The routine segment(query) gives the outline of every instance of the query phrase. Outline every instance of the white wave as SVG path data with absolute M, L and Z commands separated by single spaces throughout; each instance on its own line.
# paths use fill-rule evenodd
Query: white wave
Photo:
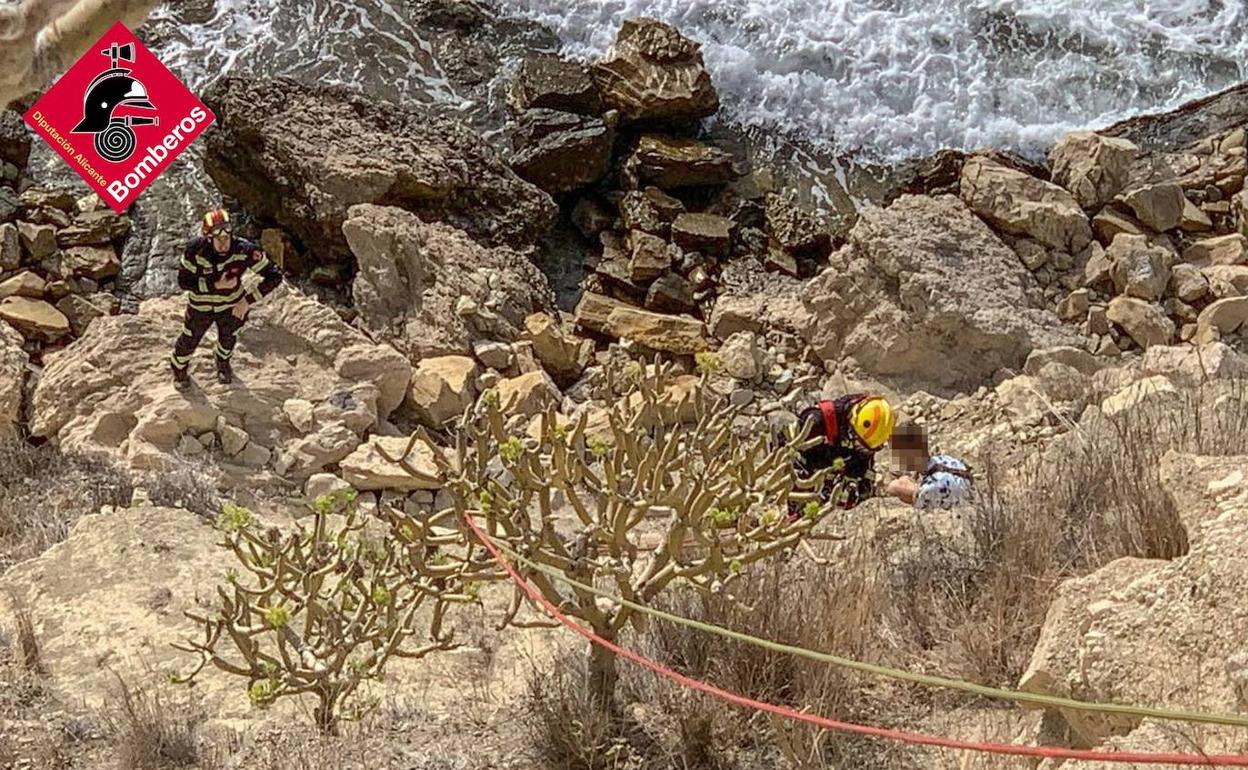
M 589 58 L 605 52 L 624 18 L 647 16 L 671 22 L 701 43 L 728 118 L 749 125 L 770 127 L 821 140 L 840 153 L 891 160 L 925 154 L 944 147 L 973 148 L 987 145 L 1037 154 L 1070 129 L 1101 126 L 1130 115 L 1170 107 L 1247 79 L 1248 15 L 1241 0 L 793 0 L 501 0 L 504 11 L 549 26 L 559 33 L 568 54 Z

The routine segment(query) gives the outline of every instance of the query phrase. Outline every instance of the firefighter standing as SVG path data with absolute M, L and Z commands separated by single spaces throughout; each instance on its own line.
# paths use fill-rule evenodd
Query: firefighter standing
M 228 212 L 218 209 L 206 214 L 201 223 L 201 236 L 190 240 L 178 272 L 178 285 L 189 293 L 185 323 L 170 360 L 176 387 L 182 389 L 190 384 L 189 366 L 192 355 L 209 327 L 215 324 L 217 328 L 217 342 L 214 349 L 218 380 L 225 385 L 233 381 L 230 359 L 235 347 L 238 333 L 245 321 L 249 308 L 280 285 L 282 279 L 279 269 L 256 244 L 233 237 Z

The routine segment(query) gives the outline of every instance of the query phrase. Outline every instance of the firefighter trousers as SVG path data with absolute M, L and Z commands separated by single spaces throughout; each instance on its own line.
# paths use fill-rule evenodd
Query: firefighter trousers
M 219 312 L 199 310 L 188 307 L 186 313 L 183 329 L 175 344 L 171 362 L 176 369 L 187 369 L 192 356 L 208 329 L 215 323 L 217 330 L 217 342 L 214 348 L 214 353 L 219 361 L 228 362 L 233 353 L 237 340 L 237 334 L 245 322 L 235 317 L 229 307 Z

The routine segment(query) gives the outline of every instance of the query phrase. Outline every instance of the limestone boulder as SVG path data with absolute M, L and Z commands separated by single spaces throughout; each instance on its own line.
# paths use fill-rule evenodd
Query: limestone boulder
M 564 193 L 596 182 L 606 174 L 611 157 L 615 134 L 615 123 L 613 114 L 607 120 L 547 109 L 532 109 L 523 114 L 513 140 L 516 150 L 510 158 L 511 167 L 523 179 L 551 194 Z
M 1208 280 L 1196 266 L 1186 263 L 1180 263 L 1173 266 L 1171 274 L 1169 289 L 1171 294 L 1184 302 L 1190 303 L 1199 300 L 1208 294 L 1209 288 Z
M 1238 233 L 1203 239 L 1194 242 L 1182 253 L 1185 261 L 1199 265 L 1248 265 L 1248 237 Z
M 1029 666 L 1019 685 L 1023 690 L 1096 702 L 1143 703 L 1165 708 L 1234 713 L 1242 711 L 1244 700 L 1242 651 L 1238 641 L 1248 634 L 1248 611 L 1238 587 L 1248 580 L 1248 543 L 1241 534 L 1248 521 L 1248 484 L 1243 469 L 1248 466 L 1248 457 L 1201 457 L 1171 453 L 1164 458 L 1157 472 L 1170 506 L 1177 512 L 1188 540 L 1186 553 L 1172 560 L 1118 559 L 1089 575 L 1064 582 L 1050 608 Z M 1058 709 L 1053 714 L 1078 744 L 1136 751 L 1191 751 L 1191 746 L 1154 720 Z M 1240 730 L 1212 728 L 1202 733 L 1201 750 L 1211 753 L 1239 753 L 1248 747 Z
M 705 326 L 701 321 L 687 316 L 666 315 L 643 310 L 594 292 L 586 292 L 578 304 L 575 313 L 579 325 L 588 330 L 616 339 L 631 339 L 653 350 L 679 354 L 691 354 L 709 349 Z
M 1070 191 L 1086 211 L 1098 210 L 1120 192 L 1129 180 L 1132 164 L 1139 150 L 1133 143 L 1124 139 L 1105 137 L 1089 132 L 1073 132 L 1062 138 L 1048 154 L 1054 182 Z
M 726 256 L 732 247 L 732 222 L 727 218 L 715 215 L 702 213 L 684 213 L 676 217 L 671 226 L 672 241 L 683 250 L 696 252 L 715 257 Z
M 552 404 L 557 404 L 561 397 L 560 391 L 548 374 L 540 370 L 500 381 L 497 387 L 500 406 L 509 414 L 521 414 L 532 417 L 543 412 Z
M 533 352 L 543 367 L 557 383 L 569 385 L 577 380 L 588 365 L 593 353 L 592 341 L 565 332 L 555 318 L 546 313 L 535 313 L 525 319 L 525 335 L 533 344 Z
M 511 341 L 520 337 L 524 319 L 532 312 L 548 308 L 553 296 L 545 275 L 525 256 L 507 247 L 482 247 L 464 233 L 442 224 L 428 224 L 412 213 L 395 207 L 366 204 L 352 207 L 342 229 L 359 266 L 352 291 L 360 323 L 376 337 L 388 341 L 414 361 L 433 356 L 470 354 L 474 342 L 483 339 Z
M 733 156 L 725 150 L 693 140 L 654 134 L 644 134 L 624 165 L 626 172 L 639 187 L 649 184 L 665 189 L 727 184 L 736 177 Z
M 418 363 L 412 375 L 409 393 L 409 400 L 419 420 L 428 427 L 440 428 L 450 421 L 460 416 L 475 399 L 475 380 L 479 370 L 476 362 L 471 358 L 464 356 L 442 356 L 423 359 Z
M 301 480 L 346 455 L 403 401 L 412 371 L 404 356 L 388 346 L 375 344 L 324 305 L 284 287 L 253 308 L 233 357 L 237 381 L 228 387 L 215 381 L 211 352 L 203 346 L 192 360 L 193 387 L 182 393 L 174 389 L 168 366 L 168 354 L 182 327 L 185 303 L 175 298 L 145 301 L 136 313 L 95 318 L 82 336 L 64 349 L 46 356 L 46 365 L 33 396 L 32 434 L 57 442 L 64 451 L 106 457 L 133 468 L 165 468 L 183 435 L 216 432 L 221 448 L 212 460 L 240 478 L 249 477 L 235 466 L 265 458 L 262 473 Z M 287 414 L 291 399 L 311 404 L 311 418 L 297 428 Z
M 821 360 L 839 362 L 852 357 L 866 374 L 931 392 L 977 388 L 1001 368 L 1019 369 L 1032 348 L 1080 344 L 1052 312 L 1030 308 L 1025 290 L 1029 277 L 1015 254 L 958 197 L 903 196 L 886 208 L 866 208 L 850 233 L 848 243 L 832 255 L 829 268 L 811 282 L 801 294 L 808 321 L 802 333 Z
M 602 104 L 596 83 L 585 65 L 553 54 L 539 54 L 524 58 L 510 92 L 510 101 L 520 111 L 538 108 L 549 109 L 590 116 L 602 113 Z
M 1146 349 L 1154 345 L 1166 345 L 1170 343 L 1175 334 L 1175 326 L 1160 306 L 1135 297 L 1116 297 L 1109 303 L 1106 313 L 1108 320 L 1122 329 L 1141 347 Z
M 723 373 L 738 380 L 753 381 L 761 377 L 766 371 L 766 352 L 759 343 L 759 336 L 752 332 L 742 331 L 730 336 L 721 347 L 718 353 L 723 365 Z
M 1201 273 L 1208 283 L 1211 293 L 1216 297 L 1221 298 L 1248 295 L 1248 265 L 1212 265 L 1201 269 Z
M 1160 182 L 1162 183 L 1144 185 L 1127 191 L 1122 196 L 1123 201 L 1130 207 L 1139 221 L 1158 232 L 1170 230 L 1178 226 L 1186 206 L 1186 199 L 1181 186 L 1173 182 Z
M 375 99 L 345 86 L 310 84 L 287 78 L 264 79 L 229 75 L 215 80 L 202 97 L 218 118 L 215 129 L 206 136 L 205 168 L 223 194 L 233 197 L 251 214 L 277 223 L 323 260 L 343 259 L 349 250 L 343 227 L 353 204 L 383 204 L 410 211 L 424 220 L 445 222 L 487 245 L 529 246 L 542 236 L 558 212 L 549 195 L 517 176 L 500 155 L 470 128 L 411 99 L 400 103 Z
M 1071 253 L 1080 252 L 1092 239 L 1092 231 L 1087 217 L 1076 199 L 1063 188 L 977 155 L 966 162 L 961 173 L 961 195 L 971 209 L 994 227 L 1004 232 L 1031 237 L 1051 248 Z
M 59 339 L 69 334 L 71 328 L 68 318 L 51 304 L 39 299 L 16 295 L 6 297 L 0 301 L 0 321 L 6 322 L 29 339 L 51 341 Z
M 685 37 L 674 27 L 653 19 L 635 18 L 624 21 L 613 45 L 603 57 L 593 65 L 592 72 L 606 106 L 618 110 L 625 121 L 672 120 L 696 119 L 714 114 L 718 110 L 719 100 L 702 57 L 700 44 Z
M 1219 340 L 1196 348 L 1190 345 L 1166 346 L 1155 346 L 1146 350 L 1140 362 L 1140 371 L 1147 376 L 1163 375 L 1177 382 L 1196 384 L 1212 379 L 1231 379 L 1248 377 L 1248 358 Z
M 0 282 L 0 299 L 11 296 L 15 296 L 39 299 L 43 297 L 47 290 L 47 282 L 33 271 L 25 270 L 12 277 Z
M 1200 312 L 1197 322 L 1197 329 L 1194 342 L 1200 345 L 1215 341 L 1244 330 L 1248 329 L 1248 296 L 1223 298 L 1211 304 Z
M 1151 301 L 1161 299 L 1169 283 L 1175 255 L 1165 247 L 1151 243 L 1146 236 L 1118 234 L 1106 251 L 1106 256 L 1112 263 L 1111 278 L 1118 293 Z
M 434 449 L 421 439 L 412 440 L 408 437 L 373 436 L 340 462 L 341 478 L 357 490 L 388 490 L 407 491 L 440 489 L 443 484 L 442 476 L 435 461 Z M 404 468 L 400 461 L 404 462 L 411 466 L 411 471 Z
M 79 246 L 70 248 L 65 251 L 64 264 L 75 275 L 87 277 L 98 281 L 116 276 L 120 270 L 120 261 L 116 252 L 111 246 Z

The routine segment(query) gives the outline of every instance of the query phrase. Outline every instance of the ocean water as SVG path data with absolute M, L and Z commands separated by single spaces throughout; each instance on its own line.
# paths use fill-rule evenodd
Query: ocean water
M 623 19 L 644 15 L 672 23 L 699 41 L 722 98 L 724 118 L 743 124 L 782 131 L 827 145 L 838 155 L 886 161 L 915 157 L 946 147 L 967 149 L 988 146 L 1038 155 L 1069 129 L 1100 127 L 1132 115 L 1166 109 L 1245 80 L 1248 73 L 1248 10 L 1241 0 L 503 0 L 504 10 L 555 28 L 569 54 L 590 58 L 606 51 Z

